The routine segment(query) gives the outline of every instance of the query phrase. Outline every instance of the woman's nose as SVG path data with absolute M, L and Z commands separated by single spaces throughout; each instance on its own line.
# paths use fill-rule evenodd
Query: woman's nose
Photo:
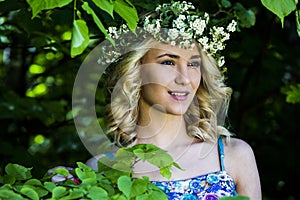
M 182 85 L 186 85 L 190 83 L 190 78 L 189 76 L 187 64 L 180 64 L 182 65 L 178 65 L 177 68 L 176 76 L 175 81 L 176 83 Z

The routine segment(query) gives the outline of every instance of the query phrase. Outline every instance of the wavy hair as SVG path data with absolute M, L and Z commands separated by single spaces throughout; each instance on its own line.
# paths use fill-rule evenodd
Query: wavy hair
M 140 94 L 141 89 L 140 70 L 140 61 L 147 52 L 157 44 L 157 40 L 149 39 L 139 44 L 135 44 L 128 53 L 124 54 L 118 61 L 111 64 L 109 67 L 106 89 L 107 87 L 106 99 L 108 103 L 104 119 L 107 126 L 107 133 L 116 145 L 121 147 L 131 145 L 136 139 L 137 134 L 135 130 L 137 124 Z M 198 43 L 201 60 L 201 82 L 194 99 L 184 116 L 187 126 L 188 135 L 202 141 L 213 141 L 220 135 L 229 136 L 232 134 L 224 127 L 224 123 L 227 113 L 232 89 L 224 85 L 224 76 L 220 71 L 216 64 L 214 59 L 210 56 L 201 47 Z

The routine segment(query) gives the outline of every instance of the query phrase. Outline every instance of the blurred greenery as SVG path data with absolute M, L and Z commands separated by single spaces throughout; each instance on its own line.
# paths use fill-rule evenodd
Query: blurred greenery
M 16 163 L 33 168 L 32 172 L 34 176 L 42 176 L 49 168 L 59 165 L 74 166 L 77 161 L 85 162 L 91 155 L 82 143 L 76 131 L 73 119 L 72 102 L 72 93 L 74 81 L 78 70 L 84 59 L 98 43 L 103 40 L 105 36 L 94 21 L 93 16 L 85 11 L 81 6 L 77 6 L 76 19 L 84 19 L 88 28 L 89 40 L 85 49 L 71 56 L 71 51 L 74 15 L 74 3 L 38 12 L 32 19 L 32 11 L 28 3 L 24 0 L 5 0 L 0 2 L 0 146 L 0 172 L 7 163 Z M 225 51 L 228 78 L 227 83 L 234 89 L 227 123 L 231 131 L 251 144 L 255 153 L 261 178 L 264 199 L 300 199 L 300 193 L 295 182 L 300 178 L 298 154 L 300 147 L 299 143 L 298 118 L 300 111 L 299 87 L 300 79 L 300 40 L 297 34 L 297 28 L 298 22 L 293 13 L 281 19 L 264 7 L 260 1 L 243 0 L 240 6 L 251 9 L 246 12 L 237 13 L 240 17 L 244 17 L 248 22 L 240 32 L 233 35 Z M 123 22 L 122 16 L 115 14 L 113 19 L 107 11 L 99 8 L 90 1 L 86 1 L 97 15 L 104 27 Z M 139 13 L 152 9 L 163 0 L 148 0 L 142 1 L 130 0 Z M 194 5 L 211 13 L 217 12 L 218 8 L 216 1 L 195 1 Z M 101 86 L 96 97 L 96 111 L 101 122 L 104 99 Z M 225 5 L 230 6 L 229 1 L 220 1 Z M 255 14 L 256 21 L 254 26 L 252 13 Z M 282 20 L 285 21 L 282 29 Z

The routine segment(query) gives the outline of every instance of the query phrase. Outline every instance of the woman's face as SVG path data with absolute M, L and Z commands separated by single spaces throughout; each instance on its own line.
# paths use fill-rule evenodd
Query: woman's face
M 192 101 L 199 86 L 201 78 L 200 66 L 201 64 L 201 58 L 197 47 L 196 46 L 191 50 L 181 48 L 165 44 L 160 43 L 148 51 L 141 61 L 141 69 L 142 87 L 140 103 L 140 110 L 145 111 L 155 105 L 157 106 L 153 107 L 170 114 L 177 115 L 182 115 L 186 112 Z

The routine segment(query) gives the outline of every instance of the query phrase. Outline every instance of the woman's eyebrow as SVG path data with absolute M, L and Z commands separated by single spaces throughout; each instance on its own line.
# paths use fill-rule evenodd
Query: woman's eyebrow
M 166 56 L 172 58 L 179 58 L 179 56 L 174 54 L 165 53 L 165 54 L 160 55 L 155 58 L 160 58 Z
M 192 55 L 190 59 L 194 59 L 201 58 L 200 55 L 193 55 L 193 57 Z

